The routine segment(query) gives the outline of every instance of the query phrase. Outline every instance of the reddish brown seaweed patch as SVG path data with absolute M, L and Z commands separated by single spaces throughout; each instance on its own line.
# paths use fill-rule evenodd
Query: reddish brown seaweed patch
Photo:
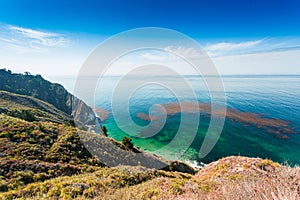
M 266 118 L 256 113 L 247 112 L 243 112 L 236 109 L 231 108 L 227 108 L 226 114 L 226 118 L 235 121 L 242 123 L 245 125 L 249 124 L 254 125 L 258 128 L 262 128 L 266 129 L 270 133 L 279 135 L 276 137 L 286 139 L 289 137 L 285 134 L 299 134 L 294 129 L 290 127 L 290 122 L 284 120 L 272 118 Z M 167 114 L 171 116 L 180 113 L 192 113 L 199 112 L 211 114 L 211 108 L 210 104 L 206 103 L 200 103 L 184 102 L 179 103 L 170 103 L 159 105 L 164 108 Z M 152 115 L 150 116 L 144 113 L 138 113 L 137 116 L 141 119 L 149 121 L 159 119 L 164 115 Z M 223 115 L 221 110 L 217 110 L 213 113 L 213 117 L 219 117 Z M 157 108 L 158 114 L 161 107 L 157 107 L 160 109 Z
M 161 118 L 161 116 L 156 115 L 152 115 L 150 116 L 144 113 L 138 113 L 137 116 L 138 118 L 148 121 L 157 120 Z

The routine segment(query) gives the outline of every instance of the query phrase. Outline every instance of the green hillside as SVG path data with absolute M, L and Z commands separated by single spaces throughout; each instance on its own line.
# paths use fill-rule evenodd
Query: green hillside
M 9 70 L 4 69 L 0 69 L 0 90 L 9 92 L 9 93 L 0 93 L 0 98 L 6 102 L 1 103 L 2 109 L 0 112 L 5 112 L 5 105 L 11 108 L 14 106 L 21 106 L 23 109 L 25 105 L 25 107 L 35 109 L 35 113 L 39 119 L 45 112 L 56 116 L 49 117 L 48 120 L 54 120 L 63 121 L 68 118 L 72 118 L 79 126 L 85 127 L 85 125 L 96 125 L 98 120 L 92 109 L 81 100 L 76 97 L 68 92 L 64 87 L 59 84 L 50 82 L 44 79 L 39 75 L 31 75 L 28 73 L 23 74 L 13 73 Z M 8 95 L 10 93 L 18 94 L 23 96 L 13 95 Z M 44 113 L 37 113 L 36 114 L 37 110 L 44 111 Z M 7 105 L 11 103 L 17 105 Z M 37 99 L 42 100 L 37 102 Z M 12 108 L 15 109 L 16 107 Z
M 22 95 L 12 93 L 4 91 L 0 91 L 0 113 L 4 113 L 10 116 L 17 117 L 17 118 L 26 119 L 26 115 L 23 113 L 27 113 L 28 117 L 31 116 L 31 121 L 37 120 L 38 121 L 48 121 L 52 122 L 65 123 L 71 120 L 71 116 L 68 115 L 62 111 L 50 104 L 40 100 L 33 97 Z
M 60 84 L 52 83 L 44 79 L 39 75 L 31 75 L 28 73 L 22 74 L 12 73 L 10 70 L 0 69 L 0 82 L 2 83 L 0 86 L 0 90 L 2 90 L 18 94 L 30 96 L 38 99 L 42 100 L 51 104 L 60 110 L 70 115 L 73 109 L 67 103 L 67 99 L 70 94 Z

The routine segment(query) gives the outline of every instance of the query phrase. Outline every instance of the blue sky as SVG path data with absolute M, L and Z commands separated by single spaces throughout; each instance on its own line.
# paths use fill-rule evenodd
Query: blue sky
M 26 1 L 16 0 L 1 0 L 0 5 L 0 66 L 10 68 L 15 71 L 28 71 L 45 75 L 75 75 L 86 58 L 98 43 L 115 34 L 129 29 L 143 27 L 161 27 L 173 29 L 181 32 L 191 37 L 200 43 L 212 58 L 221 74 L 300 74 L 300 60 L 297 55 L 300 55 L 300 0 L 239 0 L 173 1 L 161 0 L 143 1 L 139 0 L 118 1 L 114 0 L 100 1 L 57 1 L 53 0 L 47 1 L 30 0 Z

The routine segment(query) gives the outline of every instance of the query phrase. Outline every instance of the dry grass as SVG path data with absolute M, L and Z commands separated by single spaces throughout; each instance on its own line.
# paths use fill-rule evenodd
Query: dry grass
M 284 168 L 277 177 L 273 179 L 269 178 L 265 179 L 261 178 L 262 179 L 249 179 L 236 182 L 232 181 L 224 182 L 223 184 L 216 187 L 208 192 L 203 190 L 202 187 L 200 190 L 192 191 L 187 192 L 179 196 L 175 199 L 211 199 L 242 200 L 246 199 L 263 200 L 295 200 L 300 199 L 299 186 L 299 169 Z M 296 179 L 296 170 L 298 174 Z
M 177 172 L 168 172 L 142 167 L 119 166 L 114 168 L 102 168 L 95 172 L 82 174 L 79 175 L 67 176 L 55 178 L 41 182 L 32 183 L 4 193 L 0 193 L 0 199 L 14 199 L 18 198 L 25 199 L 88 199 L 96 198 L 105 199 L 123 199 L 124 194 L 132 195 L 135 194 L 140 194 L 140 189 L 143 188 L 143 183 L 159 177 L 164 177 L 167 181 L 180 180 L 182 186 L 190 177 L 190 175 Z M 152 194 L 155 195 L 152 191 L 147 191 L 153 189 L 159 190 L 160 186 L 158 181 L 155 188 L 147 185 L 145 193 L 145 198 Z M 175 183 L 173 187 L 177 187 Z M 137 186 L 135 190 L 133 186 Z
M 260 169 L 256 167 L 258 176 L 244 176 L 235 174 L 240 178 L 236 179 L 230 179 L 223 177 L 212 179 L 198 181 L 194 177 L 191 180 L 187 179 L 159 177 L 137 185 L 123 188 L 112 193 L 103 193 L 94 198 L 95 200 L 110 199 L 128 199 L 132 200 L 149 199 L 161 199 L 196 200 L 200 199 L 215 200 L 244 200 L 248 199 L 259 200 L 295 200 L 300 199 L 300 169 L 297 167 L 293 168 L 286 166 L 281 166 L 267 160 L 255 159 L 251 159 L 247 161 L 257 161 L 257 163 L 268 163 L 277 167 L 273 172 L 265 171 L 267 173 L 259 172 Z M 224 171 L 224 163 L 219 162 L 221 171 Z M 226 168 L 230 169 L 231 165 Z M 236 175 L 232 174 L 233 178 Z M 244 172 L 245 175 L 248 172 Z
M 241 200 L 249 199 L 260 200 L 295 200 L 300 199 L 300 167 L 295 167 L 283 166 L 270 160 L 263 160 L 258 158 L 236 157 L 233 156 L 221 159 L 208 165 L 193 176 L 187 174 L 175 172 L 168 172 L 140 167 L 129 167 L 103 168 L 93 173 L 89 173 L 72 176 L 61 177 L 41 182 L 33 183 L 5 193 L 0 194 L 0 199 L 11 199 L 15 198 L 28 199 L 90 199 L 101 200 L 105 199 L 116 200 L 128 199 L 132 200 L 153 199 L 186 199 Z
M 186 192 L 175 199 L 224 199 L 229 200 L 233 199 L 238 200 L 250 199 L 261 200 L 295 200 L 300 199 L 300 168 L 296 167 L 292 168 L 288 166 L 283 166 L 268 160 L 264 160 L 257 158 L 235 157 L 228 157 L 209 165 L 202 171 L 201 171 L 196 175 L 194 180 L 188 182 L 184 187 L 190 189 Z

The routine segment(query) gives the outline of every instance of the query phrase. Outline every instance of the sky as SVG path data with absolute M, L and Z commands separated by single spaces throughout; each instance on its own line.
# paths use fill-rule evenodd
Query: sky
M 94 1 L 90 0 L 81 1 L 77 0 L 70 1 L 6 0 L 0 0 L 0 68 L 8 68 L 16 72 L 28 71 L 34 74 L 41 74 L 45 76 L 76 75 L 85 60 L 98 44 L 112 36 L 126 30 L 143 27 L 161 27 L 178 31 L 196 40 L 204 49 L 211 58 L 221 74 L 300 74 L 300 0 L 213 0 L 197 1 L 187 0 L 183 1 L 153 0 L 129 0 L 125 1 L 107 0 Z M 149 52 L 143 55 L 135 55 L 128 59 L 127 65 L 132 65 L 135 60 L 152 59 L 157 58 L 162 55 L 154 52 Z M 139 59 L 133 57 L 139 56 Z

